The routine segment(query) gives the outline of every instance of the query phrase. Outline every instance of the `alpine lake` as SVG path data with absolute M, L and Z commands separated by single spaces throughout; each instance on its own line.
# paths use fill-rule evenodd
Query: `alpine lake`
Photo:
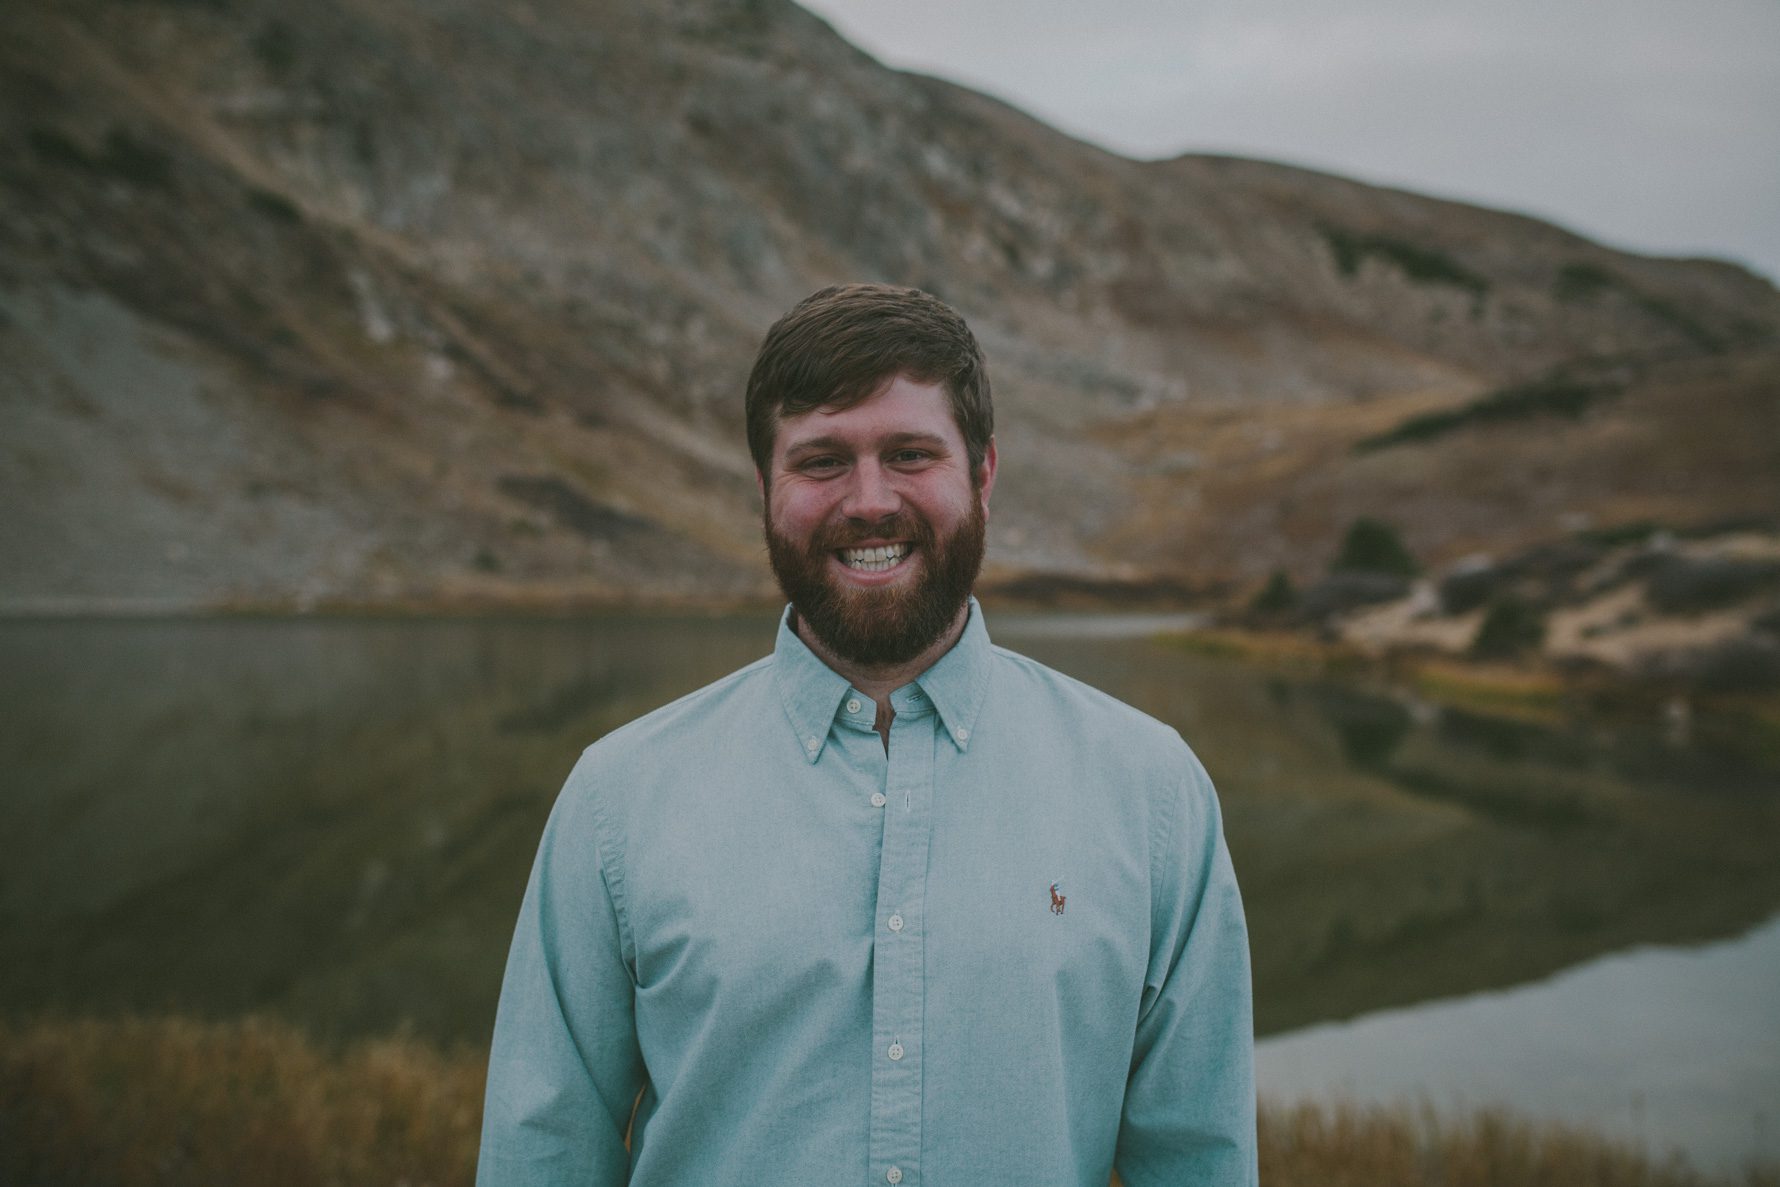
M 1662 1156 L 1675 1149 L 1714 1172 L 1780 1154 L 1780 754 L 1712 723 L 1488 716 L 1361 681 L 1274 670 L 1198 653 L 1158 633 L 1169 621 L 1136 617 L 987 613 L 993 639 L 1091 683 L 1178 728 L 1215 778 L 1251 926 L 1261 1093 L 1277 1101 L 1401 1101 L 1438 1111 L 1493 1106 L 1590 1127 Z M 768 652 L 776 624 L 769 612 L 720 616 L 617 613 L 577 618 L 14 620 L 0 624 L 0 1010 L 8 1017 L 272 1013 L 328 1038 L 406 1031 L 446 1044 L 486 1044 L 513 921 L 542 822 L 579 750 L 608 731 Z

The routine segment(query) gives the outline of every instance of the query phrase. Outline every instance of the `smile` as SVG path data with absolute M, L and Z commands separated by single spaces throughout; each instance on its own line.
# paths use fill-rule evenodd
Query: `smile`
M 908 542 L 887 545 L 861 548 L 845 548 L 838 551 L 839 558 L 848 568 L 863 572 L 883 572 L 895 567 L 908 555 L 912 547 Z

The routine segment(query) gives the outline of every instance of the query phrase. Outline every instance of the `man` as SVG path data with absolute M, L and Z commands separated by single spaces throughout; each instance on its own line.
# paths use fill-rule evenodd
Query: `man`
M 745 411 L 773 569 L 790 602 L 773 655 L 610 734 L 583 753 L 546 826 L 509 957 L 490 1060 L 480 1184 L 820 1185 L 1104 1187 L 1113 1166 L 1129 1187 L 1256 1181 L 1248 956 L 1242 912 L 1209 779 L 1174 731 L 1090 688 L 991 644 L 972 591 L 998 465 L 988 381 L 977 342 L 955 311 L 918 290 L 859 285 L 821 290 L 770 330 L 748 383 Z

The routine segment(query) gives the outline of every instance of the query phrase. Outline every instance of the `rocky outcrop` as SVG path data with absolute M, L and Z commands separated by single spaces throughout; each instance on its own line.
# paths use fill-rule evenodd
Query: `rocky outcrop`
M 1646 683 L 1707 692 L 1771 692 L 1780 690 L 1780 527 L 1769 522 L 1731 525 L 1681 534 L 1652 526 L 1610 533 L 1583 533 L 1498 559 L 1478 555 L 1418 582 L 1401 597 L 1343 612 L 1320 611 L 1307 599 L 1287 615 L 1369 652 L 1420 650 L 1488 660 L 1529 661 L 1635 677 Z

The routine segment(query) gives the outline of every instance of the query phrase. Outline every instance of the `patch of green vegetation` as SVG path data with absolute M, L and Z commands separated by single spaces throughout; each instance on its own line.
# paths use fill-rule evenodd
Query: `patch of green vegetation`
M 549 514 L 561 526 L 591 539 L 614 539 L 649 530 L 648 522 L 638 517 L 595 501 L 575 486 L 554 475 L 504 475 L 498 479 L 497 486 L 501 493 Z
M 1489 289 L 1489 282 L 1440 250 L 1377 234 L 1361 234 L 1324 224 L 1319 229 L 1334 255 L 1340 273 L 1345 277 L 1354 277 L 1365 259 L 1374 258 L 1395 267 L 1413 282 L 1424 284 L 1443 284 L 1459 288 L 1481 298 Z
M 173 183 L 172 158 L 164 149 L 137 139 L 122 127 L 114 127 L 107 136 L 104 157 L 100 163 L 108 171 L 137 186 L 160 189 L 170 189 Z
M 1504 597 L 1494 602 L 1489 608 L 1473 642 L 1471 652 L 1475 658 L 1496 660 L 1516 658 L 1538 649 L 1544 641 L 1546 626 L 1543 615 L 1533 606 L 1518 598 Z
M 174 179 L 173 160 L 165 150 L 137 139 L 123 127 L 113 127 L 107 136 L 102 151 L 96 155 L 59 130 L 51 127 L 35 126 L 27 132 L 27 139 L 40 159 L 55 165 L 105 172 L 137 186 L 161 189 L 171 189 Z
M 27 140 L 40 158 L 49 163 L 63 166 L 84 167 L 93 167 L 96 163 L 90 155 L 76 143 L 57 129 L 35 125 L 28 131 Z
M 1395 528 L 1383 521 L 1362 517 L 1351 525 L 1331 569 L 1334 573 L 1365 573 L 1407 578 L 1418 574 L 1419 568 Z
M 1250 612 L 1263 615 L 1275 615 L 1289 613 L 1299 605 L 1299 595 L 1288 575 L 1282 570 L 1275 570 L 1264 587 L 1250 603 Z
M 272 74 L 281 75 L 287 73 L 295 63 L 297 55 L 296 39 L 289 25 L 280 20 L 275 19 L 268 22 L 252 39 L 251 47 L 255 55 Z
M 248 191 L 247 203 L 250 208 L 276 221 L 292 225 L 302 222 L 302 216 L 298 207 L 284 196 L 263 188 L 255 187 Z
M 1591 383 L 1549 376 L 1532 382 L 1491 392 L 1455 409 L 1411 417 L 1388 431 L 1361 440 L 1354 445 L 1354 452 L 1362 453 L 1409 442 L 1430 440 L 1473 425 L 1501 423 L 1546 416 L 1562 416 L 1575 421 L 1601 399 L 1619 394 L 1618 385 Z
M 1560 300 L 1569 302 L 1588 300 L 1604 291 L 1623 287 L 1624 282 L 1608 270 L 1593 264 L 1581 262 L 1573 262 L 1562 266 L 1553 287 L 1554 296 Z
M 1553 294 L 1559 300 L 1569 302 L 1590 301 L 1604 293 L 1613 292 L 1621 294 L 1635 307 L 1647 315 L 1662 322 L 1702 350 L 1715 353 L 1724 347 L 1723 340 L 1696 318 L 1669 299 L 1648 295 L 1618 274 L 1592 263 L 1573 261 L 1560 269 L 1553 286 Z
M 1695 318 L 1668 300 L 1634 292 L 1633 301 L 1644 312 L 1668 325 L 1704 351 L 1715 353 L 1723 349 L 1724 342 Z
M 1600 528 L 1585 529 L 1575 533 L 1577 540 L 1609 548 L 1642 543 L 1663 529 L 1662 525 L 1654 521 L 1642 520 Z

